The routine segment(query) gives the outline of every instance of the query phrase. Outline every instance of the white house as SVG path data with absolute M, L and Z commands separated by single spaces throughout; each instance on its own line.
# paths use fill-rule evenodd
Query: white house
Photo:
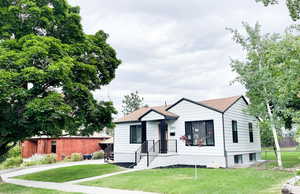
M 135 111 L 117 120 L 114 135 L 114 157 L 116 162 L 121 163 L 131 163 L 137 167 L 154 167 L 174 165 L 200 165 L 208 167 L 233 167 L 239 165 L 248 165 L 260 159 L 261 147 L 260 134 L 256 118 L 248 114 L 245 110 L 248 104 L 246 100 L 242 95 L 232 97 L 202 101 L 198 102 L 183 98 L 171 105 L 151 107 L 145 107 Z

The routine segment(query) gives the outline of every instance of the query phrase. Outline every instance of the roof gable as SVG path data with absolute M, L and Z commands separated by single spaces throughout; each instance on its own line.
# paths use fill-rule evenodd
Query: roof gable
M 133 112 L 128 114 L 128 115 L 123 116 L 123 117 L 116 120 L 115 123 L 130 122 L 140 121 L 140 119 L 149 113 L 153 111 L 164 116 L 167 119 L 171 119 L 178 118 L 178 115 L 175 114 L 171 112 L 166 111 L 166 108 L 170 107 L 167 105 L 163 105 L 165 106 L 146 107 L 141 108 Z
M 194 101 L 186 98 L 183 98 L 181 99 L 166 109 L 167 110 L 169 110 L 175 106 L 183 101 L 186 101 L 194 104 L 199 105 L 206 108 L 213 110 L 217 112 L 221 112 L 220 110 L 213 108 L 215 107 L 207 106 L 206 104 L 199 102 Z
M 152 120 L 169 119 L 174 119 L 178 118 L 178 116 L 170 112 L 164 111 L 158 111 L 154 109 L 151 109 L 148 111 L 140 117 L 139 116 L 139 120 Z M 149 116 L 149 118 L 148 119 L 144 117 L 146 117 Z M 150 115 L 151 113 L 152 115 Z M 152 118 L 150 117 L 152 116 Z

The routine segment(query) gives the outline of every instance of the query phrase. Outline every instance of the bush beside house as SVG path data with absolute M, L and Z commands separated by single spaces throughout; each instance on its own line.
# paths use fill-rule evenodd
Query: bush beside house
M 93 160 L 98 159 L 103 159 L 104 157 L 104 151 L 97 151 L 99 152 L 94 152 L 92 158 Z

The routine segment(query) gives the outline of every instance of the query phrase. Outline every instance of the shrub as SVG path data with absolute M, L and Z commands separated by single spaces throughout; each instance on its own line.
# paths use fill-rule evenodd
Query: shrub
M 102 151 L 96 151 L 98 152 L 94 152 L 92 158 L 92 159 L 96 160 L 94 159 L 103 159 L 104 157 L 104 152 Z
M 72 153 L 70 159 L 72 161 L 79 161 L 83 160 L 83 157 L 81 153 Z
M 21 157 L 21 150 L 19 144 L 16 145 L 16 146 L 9 150 L 9 152 L 1 156 L 0 157 L 0 162 L 4 162 L 7 158 L 17 157 Z
M 6 159 L 4 163 L 3 161 L 3 166 L 6 168 L 16 167 L 20 166 L 22 162 L 22 158 L 20 157 L 12 157 L 7 159 Z
M 51 164 L 56 162 L 56 154 L 48 154 L 46 155 L 40 160 L 41 164 Z
M 55 163 L 56 161 L 56 155 L 54 154 L 46 154 L 44 155 L 40 154 L 36 154 L 31 157 L 27 159 L 25 159 L 22 165 L 23 166 L 31 166 L 35 165 L 48 164 Z
M 21 150 L 19 145 L 17 145 L 11 149 L 8 153 L 8 157 L 21 157 Z
M 65 156 L 63 160 L 63 161 L 68 162 L 72 161 L 71 160 L 71 157 L 69 156 Z

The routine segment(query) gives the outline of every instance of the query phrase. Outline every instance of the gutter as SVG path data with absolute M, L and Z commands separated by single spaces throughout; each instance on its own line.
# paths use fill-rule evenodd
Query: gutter
M 225 163 L 225 167 L 228 168 L 228 161 L 226 148 L 225 141 L 225 132 L 224 117 L 224 111 L 222 114 L 222 118 L 223 132 L 223 147 L 224 151 Z

